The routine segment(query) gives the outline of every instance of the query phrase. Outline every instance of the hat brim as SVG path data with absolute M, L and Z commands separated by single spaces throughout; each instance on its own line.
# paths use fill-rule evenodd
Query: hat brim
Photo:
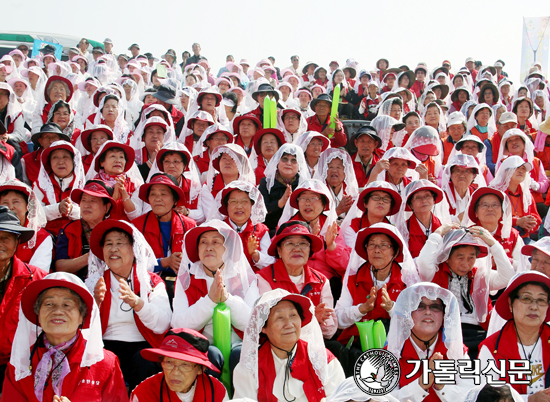
M 91 196 L 106 199 L 111 203 L 112 207 L 116 206 L 115 205 L 115 201 L 111 196 L 107 195 L 97 192 L 85 189 L 74 189 L 71 193 L 71 200 L 76 203 L 80 204 L 83 194 L 87 194 Z
M 277 252 L 277 248 L 280 242 L 285 238 L 291 236 L 297 235 L 306 237 L 310 240 L 311 244 L 311 249 L 313 253 L 315 253 L 322 250 L 324 246 L 322 240 L 317 236 L 313 234 L 309 233 L 310 234 L 304 233 L 286 233 L 277 235 L 272 239 L 271 244 L 268 249 L 268 255 L 275 257 Z
M 33 229 L 28 228 L 18 225 L 13 225 L 4 223 L 0 223 L 0 231 L 11 232 L 9 233 L 19 234 L 18 238 L 21 245 L 22 244 L 28 242 L 33 236 L 35 232 Z M 4 190 L 1 188 L 0 186 L 0 190 Z
M 278 103 L 279 99 L 279 95 L 277 91 L 273 90 L 269 90 L 265 91 L 264 90 L 260 90 L 258 91 L 257 91 L 252 94 L 252 98 L 257 102 L 258 102 L 257 99 L 259 93 L 265 93 L 268 95 L 274 96 Z
M 383 234 L 388 236 L 395 240 L 398 244 L 399 252 L 395 259 L 396 262 L 403 262 L 403 251 L 404 245 L 396 234 L 390 230 L 386 228 L 376 227 L 371 227 L 362 229 L 358 232 L 357 237 L 355 244 L 355 250 L 359 256 L 368 261 L 368 255 L 365 249 L 364 244 L 367 237 L 374 234 Z
M 26 318 L 33 324 L 38 324 L 38 317 L 34 310 L 34 305 L 36 300 L 41 292 L 53 287 L 60 287 L 67 288 L 77 293 L 82 299 L 86 305 L 88 312 L 83 322 L 83 329 L 89 328 L 93 309 L 93 305 L 95 302 L 93 296 L 85 289 L 74 283 L 58 279 L 43 279 L 36 281 L 32 281 L 25 289 L 21 298 L 21 307 Z
M 156 92 L 157 93 L 152 93 L 152 96 L 162 101 L 163 102 L 173 105 L 177 105 L 178 103 L 175 98 L 170 98 L 166 96 L 162 93 Z
M 254 136 L 254 146 L 257 156 L 261 155 L 261 140 L 265 134 L 270 134 L 276 136 L 279 142 L 279 147 L 286 143 L 286 140 L 283 133 L 279 130 L 274 128 L 267 128 L 265 129 L 261 129 L 256 132 Z
M 168 187 L 177 193 L 179 198 L 177 202 L 176 201 L 176 206 L 181 206 L 185 204 L 185 193 L 180 187 L 173 184 L 149 182 L 144 184 L 140 186 L 139 191 L 139 197 L 144 203 L 149 203 L 148 198 L 149 189 L 154 185 L 164 185 Z
M 197 226 L 188 231 L 184 238 L 185 248 L 190 261 L 193 263 L 199 261 L 198 246 L 198 240 L 201 235 L 206 232 L 213 231 L 219 232 L 216 228 L 208 226 Z
M 379 191 L 385 192 L 389 194 L 395 200 L 393 208 L 389 212 L 389 216 L 396 214 L 399 210 L 402 202 L 402 198 L 398 192 L 392 189 L 374 187 L 372 188 L 365 188 L 360 194 L 357 202 L 357 206 L 361 211 L 365 212 L 366 210 L 364 203 L 366 196 L 372 192 Z
M 157 362 L 159 357 L 161 356 L 189 362 L 202 365 L 220 374 L 220 370 L 216 367 L 207 359 L 205 360 L 195 356 L 180 352 L 166 350 L 161 348 L 148 348 L 140 351 L 142 357 L 149 361 Z
M 250 113 L 243 115 L 236 116 L 233 122 L 233 130 L 235 134 L 239 134 L 239 127 L 240 123 L 244 120 L 250 120 L 254 122 L 257 128 L 257 130 L 260 130 L 263 126 L 259 119 L 254 115 Z
M 310 299 L 304 296 L 297 294 L 290 294 L 280 299 L 279 303 L 283 301 L 288 301 L 296 303 L 302 307 L 304 318 L 301 323 L 301 327 L 303 327 L 311 322 L 313 316 L 310 310 L 311 303 Z
M 490 187 L 481 187 L 472 194 L 469 207 L 468 214 L 469 217 L 472 222 L 476 222 L 477 218 L 475 215 L 475 206 L 478 200 L 482 197 L 489 194 L 497 196 L 501 201 L 501 206 L 504 200 L 502 192 L 499 191 Z
M 315 193 L 323 198 L 327 201 L 325 204 L 324 211 L 328 211 L 329 209 L 329 200 L 326 200 L 326 196 L 322 193 L 313 189 L 307 188 L 300 188 L 295 190 L 291 193 L 290 202 L 290 206 L 295 209 L 299 210 L 298 200 L 297 200 L 299 196 L 302 192 L 309 191 Z
M 436 195 L 435 199 L 434 204 L 437 204 L 443 200 L 443 191 L 439 188 L 438 187 L 426 186 L 427 187 L 422 187 L 418 188 L 410 194 L 406 200 L 407 204 L 405 208 L 406 211 L 412 211 L 409 205 L 408 206 L 408 201 L 410 200 L 413 195 L 420 191 L 430 191 Z
M 39 147 L 40 145 L 38 141 L 41 137 L 42 133 L 43 134 L 51 133 L 48 131 L 44 131 L 46 132 L 40 132 L 36 133 L 31 136 L 31 140 L 35 146 Z M 62 134 L 55 132 L 50 132 L 59 135 L 61 141 L 62 140 L 68 142 L 72 141 L 71 140 L 69 136 L 65 134 L 61 133 Z
M 133 229 L 129 225 L 129 223 L 113 219 L 108 219 L 103 221 L 96 225 L 92 231 L 90 238 L 90 248 L 94 255 L 95 255 L 103 261 L 104 261 L 104 256 L 102 247 L 100 245 L 102 239 L 106 231 L 116 228 L 121 230 L 127 233 L 131 237 L 133 237 Z
M 92 153 L 92 151 L 90 141 L 90 137 L 94 131 L 100 131 L 106 133 L 108 140 L 113 140 L 113 133 L 102 127 L 98 127 L 100 128 L 94 128 L 86 130 L 84 130 L 81 134 L 81 142 L 83 146 L 88 152 Z
M 45 99 L 49 104 L 51 101 L 47 92 L 48 91 L 48 87 L 55 81 L 61 81 L 68 86 L 69 92 L 66 97 L 65 102 L 69 103 L 73 95 L 74 91 L 73 85 L 70 80 L 64 77 L 60 76 L 53 76 L 49 78 L 44 87 L 44 93 Z
M 112 142 L 108 144 L 102 149 L 102 154 L 105 154 L 109 150 L 115 148 L 122 148 L 126 156 L 126 161 L 124 169 L 124 174 L 131 168 L 134 163 L 135 159 L 135 153 L 134 149 L 129 146 L 125 145 L 126 144 Z M 100 155 L 96 155 L 95 165 L 95 169 L 98 173 L 100 170 Z
M 331 107 L 332 105 L 332 100 L 322 99 L 316 98 L 312 100 L 311 99 L 310 106 L 313 111 L 315 111 L 315 108 L 318 102 L 327 102 Z
M 513 314 L 510 310 L 509 305 L 509 298 L 511 292 L 521 285 L 527 282 L 538 282 L 544 284 L 550 289 L 550 279 L 545 275 L 527 271 L 521 275 L 517 276 L 515 280 L 507 287 L 497 300 L 495 304 L 495 308 L 498 314 L 505 320 L 513 319 Z M 545 322 L 550 321 L 550 308 L 548 308 L 546 313 Z

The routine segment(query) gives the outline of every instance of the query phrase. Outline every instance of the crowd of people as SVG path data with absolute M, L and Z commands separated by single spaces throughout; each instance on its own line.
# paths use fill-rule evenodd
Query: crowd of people
M 132 43 L 129 54 L 113 54 L 113 41 L 107 38 L 101 47 L 92 47 L 86 38 L 68 52 L 68 61 L 58 60 L 48 45 L 33 59 L 24 44 L 0 58 L 0 356 L 1 401 L 202 401 L 251 400 L 265 402 L 414 401 L 550 401 L 546 377 L 550 369 L 550 217 L 550 144 L 549 87 L 539 64 L 534 64 L 523 82 L 511 82 L 501 60 L 487 66 L 469 57 L 462 68 L 452 69 L 449 60 L 429 70 L 426 64 L 395 67 L 381 58 L 373 70 L 361 69 L 355 60 L 331 61 L 327 68 L 292 55 L 290 67 L 279 69 L 272 57 L 252 63 L 229 56 L 216 75 L 196 42 L 180 61 L 172 48 L 158 59 Z M 354 380 L 355 364 L 365 349 L 357 323 L 372 320 L 388 334 L 384 347 L 398 358 L 402 373 L 396 387 L 386 397 L 365 395 Z M 482 377 L 478 386 L 471 377 L 460 378 L 453 384 L 439 384 L 431 371 L 438 360 L 480 360 L 482 369 L 503 360 L 506 366 Z M 528 383 L 511 383 L 515 359 L 528 361 Z M 412 360 L 430 361 L 414 375 Z M 501 387 L 493 384 L 499 379 L 512 385 Z

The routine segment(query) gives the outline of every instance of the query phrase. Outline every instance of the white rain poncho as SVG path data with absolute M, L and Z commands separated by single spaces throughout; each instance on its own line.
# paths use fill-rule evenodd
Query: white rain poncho
M 502 209 L 502 216 L 499 222 L 502 226 L 501 233 L 501 237 L 504 239 L 509 237 L 511 232 L 512 224 L 512 210 L 509 198 L 508 198 L 504 192 L 498 190 L 500 193 L 503 200 L 501 205 Z M 479 221 L 473 217 L 470 217 L 468 212 L 471 206 L 471 200 L 470 200 L 466 209 L 466 212 L 463 217 L 461 225 L 463 227 L 470 227 L 476 225 L 480 225 Z M 477 189 L 476 192 L 481 190 Z M 474 192 L 472 195 L 476 194 Z
M 315 179 L 307 179 L 299 184 L 294 191 L 298 191 L 300 189 L 305 189 L 325 196 L 328 202 L 328 204 L 321 214 L 327 217 L 324 224 L 320 229 L 319 234 L 324 237 L 328 229 L 337 219 L 336 208 L 332 199 L 330 191 L 324 183 Z M 300 210 L 293 208 L 290 204 L 290 196 L 286 203 L 282 214 L 277 226 L 278 227 L 287 222 Z
M 499 190 L 505 193 L 507 192 L 511 179 L 517 169 L 526 163 L 527 171 L 526 177 L 520 185 L 522 193 L 523 212 L 527 213 L 532 202 L 534 201 L 530 191 L 531 178 L 529 172 L 532 168 L 529 163 L 525 162 L 520 156 L 510 156 L 503 161 L 498 170 L 495 177 L 488 186 Z
M 123 80 L 121 84 L 124 87 L 131 86 L 130 96 L 130 100 L 126 99 L 126 114 L 125 119 L 129 127 L 133 129 L 135 123 L 139 116 L 141 110 L 143 106 L 143 102 L 139 98 L 139 92 L 138 87 L 135 81 L 128 78 Z
M 395 120 L 400 121 L 403 115 L 403 102 L 401 98 L 399 97 L 393 97 L 386 100 L 379 106 L 378 111 L 378 116 L 390 116 L 392 106 L 395 104 L 399 105 L 401 109 L 401 111 L 399 114 L 399 118 Z
M 306 156 L 306 151 L 311 141 L 315 138 L 321 140 L 323 144 L 322 146 L 324 151 L 326 143 L 330 148 L 330 142 L 327 137 L 320 133 L 315 131 L 306 131 L 297 139 L 295 143 L 302 148 L 305 158 Z M 311 177 L 317 169 L 317 164 L 311 168 L 308 164 L 308 169 Z M 307 158 L 306 161 L 307 164 Z
M 223 261 L 224 263 L 222 271 L 225 285 L 229 294 L 239 296 L 244 300 L 249 288 L 256 286 L 256 277 L 245 256 L 241 240 L 239 234 L 226 223 L 216 219 L 205 222 L 197 227 L 208 227 L 220 233 L 225 239 L 224 243 L 225 251 L 223 255 Z M 189 288 L 191 280 L 191 275 L 197 275 L 198 271 L 203 271 L 203 265 L 200 259 L 194 262 L 190 260 L 186 249 L 185 248 L 179 271 L 176 286 L 176 293 L 184 292 Z M 186 237 L 191 232 L 187 231 Z
M 421 113 L 422 120 L 421 120 L 423 125 L 426 125 L 425 117 L 429 108 L 432 107 L 436 107 L 439 111 L 439 115 L 438 132 L 442 132 L 446 131 L 447 123 L 447 118 L 445 114 L 442 110 L 440 106 L 435 102 L 430 102 L 423 110 Z
M 28 130 L 24 126 L 25 121 L 22 115 L 23 111 L 20 103 L 16 100 L 16 96 L 11 86 L 6 83 L 0 82 L 0 90 L 4 90 L 9 93 L 8 98 L 9 98 L 7 108 L 5 120 L 0 123 L 5 125 L 9 117 L 10 123 L 14 123 L 18 118 L 21 115 L 20 121 L 14 124 L 14 129 L 12 133 L 9 133 L 9 137 L 17 142 L 26 141 L 30 140 L 30 136 Z M 37 133 L 40 129 L 40 126 L 37 130 Z M 5 129 L 8 129 L 7 125 Z
M 225 189 L 229 188 L 246 192 L 253 203 L 251 210 L 250 220 L 253 225 L 264 222 L 267 212 L 263 197 L 257 187 L 253 184 L 240 180 L 236 180 L 228 184 Z M 227 217 L 220 212 L 220 210 L 223 201 L 222 196 L 223 191 L 219 191 L 215 199 L 215 208 L 208 212 L 209 214 L 207 220 L 217 219 L 222 221 Z
M 16 83 L 22 83 L 25 85 L 25 89 L 20 97 L 15 94 L 15 99 L 21 107 L 25 121 L 29 126 L 32 125 L 32 119 L 34 111 L 36 107 L 36 102 L 33 95 L 31 87 L 28 81 L 22 78 L 13 78 L 8 82 L 11 87 L 14 88 Z
M 528 162 L 534 167 L 534 147 L 533 143 L 530 138 L 528 138 L 524 131 L 517 128 L 515 128 L 506 131 L 502 137 L 498 154 L 497 163 L 495 167 L 495 170 L 497 173 L 502 162 L 509 154 L 506 148 L 506 144 L 509 138 L 515 136 L 521 137 L 525 145 L 524 153 L 521 157 Z
M 118 115 L 115 121 L 115 126 L 113 130 L 114 139 L 121 143 L 126 143 L 128 140 L 131 132 L 130 128 L 126 122 L 124 118 L 124 109 L 122 109 L 122 103 L 120 97 L 114 93 L 114 89 L 110 89 L 111 93 L 108 93 L 108 95 L 102 98 L 97 111 L 94 119 L 93 126 L 97 126 L 101 124 L 106 124 L 102 114 L 105 102 L 107 98 L 107 100 L 111 99 L 111 96 L 116 96 L 118 103 Z M 90 128 L 87 123 L 86 129 Z
M 419 147 L 427 145 L 433 145 L 437 148 L 438 155 L 429 157 L 434 161 L 434 169 L 433 176 L 439 177 L 442 168 L 443 146 L 439 134 L 433 127 L 427 126 L 419 126 L 410 136 L 407 142 L 404 146 L 404 148 L 410 151 L 414 156 L 413 150 Z M 428 174 L 432 174 L 430 171 Z
M 26 78 L 29 83 L 29 87 L 31 88 L 32 94 L 36 102 L 42 97 L 44 92 L 44 88 L 48 78 L 41 68 L 37 66 L 33 66 L 27 70 L 22 70 L 22 76 Z M 29 73 L 33 73 L 39 77 L 36 84 L 34 89 L 32 89 L 32 85 L 30 84 Z
M 204 131 L 199 140 L 194 146 L 192 152 L 193 156 L 197 156 L 202 157 L 205 152 L 209 153 L 209 150 L 205 143 L 207 139 L 211 134 L 215 134 L 217 132 L 229 132 L 226 126 L 224 126 L 218 123 L 214 123 L 214 124 L 210 126 Z M 206 113 L 208 112 L 203 112 Z M 226 134 L 228 133 L 223 133 Z
M 381 115 L 376 117 L 371 121 L 371 125 L 377 130 L 378 136 L 382 139 L 382 144 L 380 148 L 386 151 L 388 148 L 391 137 L 393 125 L 397 124 L 399 122 L 391 116 Z
M 465 211 L 466 210 L 459 210 L 456 200 L 456 189 L 451 191 L 451 171 L 452 167 L 457 166 L 464 168 L 473 169 L 477 171 L 476 175 L 480 176 L 480 169 L 479 165 L 473 156 L 464 154 L 458 154 L 449 159 L 442 174 L 441 187 L 446 194 L 451 208 L 456 210 L 456 216 Z M 471 196 L 467 190 L 465 197 L 469 200 Z M 475 182 L 475 177 L 472 182 Z
M 19 319 L 13 342 L 10 363 L 15 369 L 15 378 L 17 382 L 33 374 L 29 365 L 31 348 L 36 343 L 38 336 L 42 333 L 42 329 L 29 321 L 24 314 L 22 307 L 19 312 Z M 85 346 L 80 365 L 81 368 L 88 367 L 104 359 L 100 313 L 97 304 L 93 302 L 92 310 L 87 313 L 91 315 L 89 328 L 82 329 L 82 335 L 86 341 Z M 80 287 L 89 292 L 93 295 L 93 290 L 90 292 L 80 278 L 75 275 L 64 272 L 55 272 L 46 276 L 41 280 L 64 280 Z
M 405 177 L 409 177 L 413 180 L 417 180 L 419 178 L 419 174 L 413 169 L 421 163 L 409 150 L 403 147 L 394 147 L 385 152 L 380 160 L 402 159 L 409 162 L 409 167 L 412 163 L 414 166 L 409 168 L 405 174 Z M 383 182 L 387 182 L 386 177 L 387 170 L 383 170 L 382 172 L 377 175 L 376 181 Z M 399 186 L 392 183 L 389 183 L 399 194 L 401 191 Z
M 176 98 L 180 100 L 178 103 L 175 107 L 184 114 L 184 117 L 187 118 L 189 109 L 186 110 L 181 103 L 181 97 L 185 96 L 189 97 L 188 109 L 192 103 L 196 102 L 197 96 L 198 96 L 198 92 L 197 90 L 193 88 L 188 86 L 184 86 L 181 91 L 178 91 L 178 96 Z
M 53 122 L 52 120 L 54 113 L 62 107 L 66 107 L 69 111 L 69 122 L 66 127 L 62 130 L 65 135 L 72 139 L 74 133 L 75 127 L 75 115 L 73 110 L 71 106 L 66 102 L 62 100 L 55 102 L 48 113 L 47 122 Z
M 492 107 L 485 103 L 481 103 L 476 105 L 470 116 L 468 116 L 467 128 L 467 132 L 471 132 L 472 129 L 478 125 L 478 124 L 475 118 L 476 115 L 480 110 L 485 109 L 489 110 L 490 115 L 487 126 L 487 132 L 488 138 L 491 138 L 497 131 L 496 123 L 495 122 Z
M 396 220 L 395 225 L 400 232 L 407 245 L 409 242 L 409 232 L 407 222 L 414 214 L 408 205 L 407 200 L 416 192 L 423 190 L 432 191 L 432 193 L 436 194 L 440 191 L 440 188 L 428 180 L 423 179 L 410 182 L 405 189 L 402 200 L 401 208 L 396 216 Z M 443 196 L 442 200 L 434 204 L 434 206 L 431 211 L 434 215 L 443 224 L 451 222 L 451 218 L 449 212 L 449 206 L 445 197 Z
M 194 115 L 197 111 L 202 110 L 198 102 L 202 94 L 209 94 L 220 95 L 218 89 L 210 86 L 205 88 L 201 89 L 193 103 L 190 102 L 188 108 L 188 115 Z M 213 117 L 214 121 L 226 127 L 229 127 L 229 123 L 228 119 L 226 115 L 225 108 L 222 102 L 220 101 L 219 105 L 215 107 L 215 112 L 216 116 Z M 203 67 L 197 66 L 201 68 Z
M 424 105 L 425 102 L 428 95 L 431 94 L 433 95 L 435 100 L 435 94 L 432 89 L 427 88 L 424 92 L 419 99 L 417 106 L 417 110 L 420 115 L 423 115 L 426 107 L 428 105 Z
M 473 100 L 468 100 L 470 101 L 466 101 L 462 106 L 460 111 L 466 118 L 467 119 L 469 118 L 468 111 L 468 109 L 472 106 L 477 106 L 477 102 Z
M 332 160 L 337 158 L 341 159 L 343 164 L 345 177 L 344 179 L 345 187 L 345 193 L 354 197 L 357 197 L 359 193 L 358 184 L 353 166 L 353 162 L 348 152 L 338 148 L 327 148 L 320 156 L 315 173 L 313 178 L 319 180 L 328 186 L 327 180 L 328 174 L 328 166 Z M 333 194 L 333 199 L 336 197 Z
M 266 187 L 269 194 L 275 182 L 279 163 L 284 154 L 294 155 L 296 157 L 298 165 L 299 185 L 301 182 L 310 178 L 309 172 L 302 148 L 297 145 L 288 143 L 282 145 L 273 156 L 266 167 L 264 173 L 266 180 Z
M 28 185 L 16 179 L 12 179 L 2 183 L 0 186 L 0 193 L 4 191 L 3 186 L 15 186 L 20 188 L 20 192 L 26 194 L 27 198 L 27 216 L 26 214 L 27 222 L 26 227 L 35 231 L 32 237 L 27 243 L 27 244 L 30 249 L 35 249 L 38 231 L 46 226 L 47 222 L 46 216 L 43 208 L 41 202 L 37 199 L 36 195 Z M 25 224 L 25 222 L 21 222 L 21 226 Z M 10 189 L 9 191 L 14 191 Z
M 139 165 L 148 161 L 143 160 L 143 148 L 145 148 L 145 144 L 144 140 L 145 134 L 146 129 L 151 126 L 160 126 L 164 130 L 163 145 L 168 143 L 175 142 L 174 133 L 169 131 L 169 126 L 166 121 L 162 118 L 157 116 L 153 116 L 148 118 L 140 124 L 134 133 L 130 141 L 130 145 L 135 151 L 135 162 Z
M 282 118 L 284 113 L 277 113 L 277 128 L 284 133 L 285 139 L 287 143 L 296 143 L 299 138 L 307 131 L 307 122 L 306 118 L 302 112 L 300 111 L 298 106 L 298 108 L 293 108 L 300 117 L 300 122 L 299 127 L 296 133 L 291 133 L 286 129 Z
M 443 324 L 444 337 L 443 341 L 447 350 L 447 357 L 452 360 L 464 359 L 464 351 L 459 303 L 454 295 L 448 290 L 443 288 L 436 284 L 427 282 L 423 282 L 414 284 L 401 291 L 393 307 L 393 312 L 387 339 L 387 349 L 399 359 L 405 343 L 411 336 L 411 331 L 414 326 L 414 322 L 412 317 L 412 313 L 417 310 L 420 303 L 423 297 L 433 301 L 439 299 L 443 302 L 445 309 Z
M 479 148 L 481 146 L 482 150 L 483 151 L 479 152 L 475 158 L 478 163 L 479 167 L 479 174 L 475 176 L 474 183 L 481 187 L 487 186 L 487 182 L 494 178 L 489 170 L 487 172 L 487 181 L 485 179 L 484 174 L 485 169 L 486 165 L 486 152 L 487 148 L 483 142 L 477 136 L 472 134 L 466 133 L 455 145 L 452 149 L 447 161 L 453 160 L 456 155 L 461 155 L 462 151 L 457 150 L 457 148 L 462 146 L 466 141 L 473 141 L 477 143 Z
M 533 98 L 531 98 L 535 107 L 538 107 L 540 111 L 540 106 L 536 105 L 535 101 L 537 97 L 541 97 L 542 98 L 544 103 L 543 110 L 546 114 L 546 118 L 547 117 L 549 116 L 550 108 L 550 101 L 548 91 L 538 89 L 533 92 L 532 97 Z M 543 122 L 542 116 L 540 113 L 538 117 L 537 115 L 537 120 L 539 124 Z
M 184 144 L 188 136 L 193 136 L 193 130 L 187 126 L 192 119 L 196 119 L 209 122 L 212 126 L 214 123 L 214 121 L 211 114 L 202 110 L 200 110 L 191 115 L 187 114 L 188 117 L 185 119 L 185 123 L 182 129 L 179 137 L 177 141 Z M 193 155 L 202 155 L 202 148 L 204 143 L 204 139 L 202 142 L 200 140 L 195 143 L 193 138 L 193 142 L 195 146 L 191 149 L 189 151 L 193 152 Z M 201 144 L 199 149 L 199 141 Z M 225 131 L 226 129 L 224 126 L 223 128 Z
M 221 174 L 213 166 L 213 162 L 217 159 L 221 157 L 224 152 L 231 156 L 236 165 L 239 172 L 239 176 L 238 180 L 242 180 L 254 184 L 256 183 L 254 172 L 251 166 L 248 158 L 243 148 L 238 145 L 230 143 L 216 147 L 210 158 L 209 168 L 207 172 L 205 185 L 206 185 L 210 192 L 213 186 L 214 180 L 217 174 Z

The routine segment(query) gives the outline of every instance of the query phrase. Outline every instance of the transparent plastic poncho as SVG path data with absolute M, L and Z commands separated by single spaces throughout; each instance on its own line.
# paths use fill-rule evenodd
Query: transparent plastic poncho
M 522 194 L 523 208 L 523 212 L 527 213 L 533 200 L 530 190 L 531 177 L 528 172 L 531 170 L 531 166 L 518 156 L 510 156 L 504 160 L 496 172 L 496 175 L 489 185 L 491 187 L 506 193 L 509 187 L 510 181 L 516 170 L 516 169 L 525 164 L 528 171 L 524 180 L 520 184 Z
M 478 112 L 483 109 L 487 109 L 490 113 L 490 115 L 487 126 L 487 132 L 488 138 L 491 138 L 497 131 L 496 123 L 495 123 L 493 111 L 492 107 L 485 103 L 481 103 L 476 105 L 471 114 L 468 118 L 467 128 L 467 132 L 471 132 L 472 129 L 478 124 L 475 117 Z
M 235 180 L 225 186 L 224 190 L 229 189 L 239 190 L 245 192 L 253 203 L 251 210 L 250 220 L 253 225 L 264 222 L 267 212 L 267 211 L 263 197 L 255 184 L 240 180 Z M 209 212 L 207 220 L 217 219 L 222 221 L 227 217 L 220 212 L 223 200 L 222 197 L 223 190 L 218 192 L 215 199 L 216 208 Z
M 339 158 L 343 164 L 345 177 L 344 182 L 346 186 L 345 190 L 346 194 L 355 197 L 359 194 L 358 184 L 353 166 L 353 162 L 349 153 L 343 149 L 337 148 L 328 148 L 321 153 L 313 178 L 319 180 L 323 183 L 327 184 L 328 166 L 332 160 Z
M 303 181 L 309 179 L 310 177 L 309 171 L 307 166 L 302 148 L 298 145 L 286 143 L 282 145 L 273 156 L 266 167 L 264 173 L 266 180 L 267 191 L 270 192 L 275 182 L 279 163 L 284 154 L 287 154 L 296 156 L 298 166 L 299 184 Z

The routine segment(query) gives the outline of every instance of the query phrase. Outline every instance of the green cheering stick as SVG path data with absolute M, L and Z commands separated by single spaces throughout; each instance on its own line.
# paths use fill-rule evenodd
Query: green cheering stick
M 337 85 L 334 89 L 333 93 L 333 97 L 331 110 L 330 119 L 330 123 L 329 127 L 334 130 L 336 127 L 336 122 L 335 120 L 337 116 L 339 102 L 340 96 L 340 87 Z M 333 138 L 333 134 L 329 134 L 329 138 Z
M 263 127 L 266 128 L 270 128 L 270 121 L 271 113 L 270 100 L 268 96 L 267 95 L 264 99 L 263 116 Z
M 277 99 L 274 97 L 270 102 L 270 109 L 271 115 L 270 120 L 271 126 L 268 128 L 276 128 L 277 124 Z
M 373 327 L 374 321 L 370 320 L 365 322 L 355 322 L 358 329 L 360 338 L 361 346 L 362 351 L 365 352 L 367 350 L 374 348 L 373 335 Z
M 374 322 L 372 331 L 374 348 L 377 349 L 383 349 L 386 341 L 386 333 L 385 328 L 382 322 L 383 321 L 377 321 L 375 322 Z
M 229 307 L 224 303 L 220 303 L 214 308 L 213 317 L 213 343 L 221 352 L 224 358 L 224 364 L 221 376 L 221 380 L 227 390 L 231 390 L 231 380 L 229 366 L 229 358 L 231 351 L 231 316 Z

